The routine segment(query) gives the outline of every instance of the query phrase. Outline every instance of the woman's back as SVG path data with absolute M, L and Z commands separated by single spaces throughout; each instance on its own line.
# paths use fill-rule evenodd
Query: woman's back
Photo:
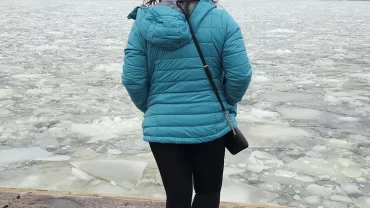
M 124 70 L 122 80 L 131 98 L 137 107 L 146 114 L 143 123 L 144 133 L 144 139 L 149 142 L 186 144 L 191 144 L 207 142 L 221 137 L 231 130 L 215 96 L 202 66 L 199 56 L 192 40 L 188 25 L 183 14 L 176 9 L 174 4 L 164 3 L 149 7 L 139 8 L 129 16 L 136 20 L 131 32 L 125 54 Z M 241 32 L 237 24 L 225 10 L 219 9 L 209 0 L 201 0 L 193 10 L 190 20 L 212 73 L 212 75 L 235 127 L 236 103 L 240 101 L 244 95 L 251 78 L 251 69 L 246 52 Z
M 164 1 L 153 6 L 137 8 L 128 17 L 136 19 L 131 32 L 125 52 L 125 60 L 122 80 L 132 100 L 139 110 L 145 113 L 143 124 L 144 134 L 144 140 L 148 141 L 161 175 L 167 198 L 166 208 L 218 208 L 220 203 L 225 151 L 225 135 L 231 130 L 204 70 L 198 52 L 194 43 L 185 17 L 171 0 Z M 200 0 L 192 11 L 190 23 L 200 44 L 201 50 L 205 57 L 215 83 L 234 126 L 236 126 L 236 106 L 245 94 L 251 79 L 251 70 L 240 29 L 228 13 L 221 9 L 217 9 L 211 0 Z M 151 5 L 157 0 L 147 0 L 147 4 Z M 196 194 L 193 199 L 193 187 Z

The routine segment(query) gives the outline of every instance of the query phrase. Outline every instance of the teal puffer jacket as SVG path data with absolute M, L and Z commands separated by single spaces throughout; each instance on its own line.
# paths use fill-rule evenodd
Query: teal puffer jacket
M 125 51 L 122 79 L 123 84 L 127 90 L 131 99 L 138 109 L 145 113 L 143 123 L 144 141 L 162 143 L 193 144 L 211 141 L 221 137 L 231 130 L 208 80 L 190 33 L 189 28 L 184 15 L 172 6 L 162 4 L 149 7 L 138 7 L 129 15 L 130 19 L 135 19 Z M 212 73 L 212 75 L 235 127 L 237 124 L 235 118 L 237 113 L 236 106 L 245 94 L 251 79 L 252 72 L 246 51 L 241 31 L 238 25 L 224 9 L 220 9 L 210 0 L 200 0 L 193 11 L 190 20 Z

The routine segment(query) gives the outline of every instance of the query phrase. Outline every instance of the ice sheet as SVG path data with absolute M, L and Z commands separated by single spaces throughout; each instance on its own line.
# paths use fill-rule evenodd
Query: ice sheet
M 281 92 L 277 92 L 275 93 L 267 94 L 263 95 L 263 99 L 268 101 L 277 102 L 289 102 L 300 101 L 311 100 L 315 99 L 315 96 L 311 94 L 303 93 L 282 92 Z
M 323 158 L 315 158 L 303 157 L 291 162 L 287 166 L 295 170 L 303 171 L 305 173 L 314 176 L 318 174 L 323 175 L 344 175 L 348 177 L 353 178 L 361 177 L 363 173 L 360 168 L 361 164 L 348 160 L 344 161 L 340 159 L 335 159 L 327 160 Z
M 0 89 L 0 99 L 10 98 L 13 94 L 15 92 L 11 89 Z
M 286 126 L 280 125 L 263 125 L 249 126 L 243 127 L 243 123 L 241 123 L 240 126 L 242 130 L 246 135 L 249 140 L 252 147 L 254 146 L 258 147 L 262 146 L 271 147 L 284 146 L 288 143 L 297 141 L 298 138 L 301 138 L 301 143 L 304 144 L 304 140 L 309 138 L 311 134 L 307 131 L 303 129 Z
M 72 167 L 74 168 L 72 168 L 72 173 L 75 177 L 84 181 L 90 181 L 94 178 L 93 177 L 77 168 Z
M 118 116 L 113 120 L 108 117 L 104 117 L 89 124 L 73 124 L 70 129 L 71 133 L 79 136 L 89 138 L 89 143 L 93 143 L 95 142 L 108 140 L 114 138 L 125 135 L 129 135 L 131 134 L 135 135 L 139 132 L 141 132 L 141 120 L 136 118 L 134 119 L 121 120 Z
M 70 162 L 73 166 L 87 173 L 92 176 L 108 181 L 113 182 L 123 187 L 128 188 L 134 188 L 137 184 L 141 178 L 145 167 L 147 166 L 147 162 L 138 161 L 116 160 L 92 160 L 93 161 Z
M 278 195 L 270 192 L 263 191 L 255 187 L 240 183 L 229 180 L 225 180 L 224 185 L 225 183 L 224 187 L 222 191 L 222 195 L 221 200 L 231 202 L 241 202 L 241 201 L 249 203 L 253 203 L 264 204 L 269 202 L 273 200 L 278 197 Z
M 71 157 L 67 155 L 57 155 L 53 156 L 44 158 L 37 158 L 34 160 L 39 161 L 54 162 L 58 162 L 69 161 Z
M 311 120 L 320 119 L 324 114 L 323 112 L 313 109 L 292 108 L 291 108 L 282 108 L 277 111 L 284 117 L 290 119 L 294 119 Z
M 38 147 L 33 147 L 29 148 L 24 148 L 4 149 L 0 150 L 0 166 L 3 166 L 15 163 L 25 162 L 27 161 L 31 161 L 38 158 L 43 158 L 48 157 L 52 155 L 52 153 Z

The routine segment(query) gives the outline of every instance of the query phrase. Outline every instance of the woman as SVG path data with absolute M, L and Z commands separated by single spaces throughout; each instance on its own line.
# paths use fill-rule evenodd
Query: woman
M 167 197 L 167 208 L 214 208 L 219 207 L 224 165 L 225 147 L 223 136 L 231 130 L 208 80 L 198 53 L 195 46 L 187 23 L 184 15 L 175 0 L 163 0 L 158 2 L 154 0 L 146 0 L 146 6 L 136 8 L 128 17 L 135 20 L 126 46 L 122 78 L 123 83 L 136 107 L 144 113 L 143 129 L 145 141 L 149 142 L 152 151 L 160 171 Z M 188 6 L 182 1 L 181 5 L 191 13 L 190 22 L 193 28 L 225 106 L 229 112 L 233 124 L 236 128 L 237 103 L 242 100 L 250 82 L 252 73 L 240 28 L 230 15 L 224 9 L 218 9 L 212 0 L 191 1 Z M 193 184 L 196 195 L 192 203 Z

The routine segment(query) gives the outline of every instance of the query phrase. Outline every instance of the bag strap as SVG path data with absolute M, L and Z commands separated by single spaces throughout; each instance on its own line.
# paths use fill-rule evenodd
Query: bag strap
M 198 52 L 203 65 L 203 69 L 204 69 L 208 79 L 217 98 L 217 99 L 221 106 L 222 110 L 224 113 L 227 121 L 233 132 L 234 136 L 237 134 L 235 129 L 232 124 L 231 120 L 227 111 L 222 101 L 221 97 L 219 93 L 216 85 L 212 77 L 209 67 L 206 62 L 205 58 L 202 52 L 198 41 L 196 37 L 190 22 L 190 17 L 191 15 L 189 11 L 189 6 L 190 2 L 194 2 L 198 0 L 178 0 L 176 3 L 177 5 L 182 11 L 185 16 L 187 22 L 189 26 L 190 32 L 196 48 Z M 180 3 L 186 3 L 185 6 L 185 10 Z

